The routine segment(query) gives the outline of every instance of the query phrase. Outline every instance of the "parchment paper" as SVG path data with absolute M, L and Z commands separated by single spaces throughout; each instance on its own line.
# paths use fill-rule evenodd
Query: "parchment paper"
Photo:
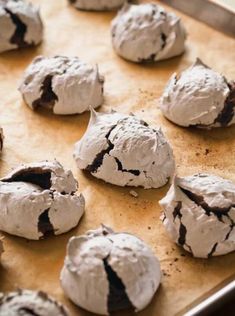
M 0 291 L 14 290 L 18 287 L 44 290 L 63 302 L 70 308 L 72 315 L 90 315 L 73 305 L 64 297 L 59 281 L 59 274 L 63 264 L 67 241 L 73 235 L 81 234 L 89 229 L 93 229 L 103 223 L 118 231 L 127 231 L 137 235 L 150 245 L 160 260 L 163 273 L 162 284 L 152 303 L 140 315 L 168 316 L 173 315 L 204 293 L 235 272 L 235 253 L 208 260 L 195 259 L 173 244 L 166 234 L 159 218 L 161 211 L 158 202 L 166 193 L 169 186 L 156 190 L 136 189 L 140 197 L 136 198 L 129 195 L 130 188 L 121 188 L 104 183 L 77 171 L 72 155 L 74 143 L 84 134 L 90 114 L 66 117 L 55 116 L 46 112 L 34 112 L 23 103 L 17 89 L 23 70 L 37 54 L 52 55 L 56 54 L 77 55 L 87 62 L 98 63 L 101 71 L 105 76 L 105 104 L 99 110 L 106 111 L 112 109 L 126 113 L 133 112 L 155 126 L 161 125 L 174 150 L 179 175 L 185 175 L 200 171 L 208 171 L 235 181 L 235 127 L 208 131 L 180 128 L 164 119 L 157 107 L 159 98 L 167 81 L 172 73 L 188 67 L 198 55 L 206 63 L 224 74 L 230 79 L 235 78 L 235 40 L 228 37 L 180 13 L 188 31 L 187 52 L 181 57 L 151 65 L 138 65 L 122 60 L 112 50 L 110 39 L 110 22 L 115 13 L 101 13 L 79 12 L 68 5 L 66 0 L 51 1 L 47 0 L 34 0 L 33 3 L 40 4 L 42 17 L 45 25 L 44 43 L 38 48 L 5 53 L 0 55 L 0 124 L 4 129 L 5 139 L 3 152 L 0 163 L 0 175 L 2 176 L 11 168 L 21 163 L 57 158 L 66 168 L 71 168 L 79 181 L 81 190 L 86 198 L 86 213 L 78 227 L 69 233 L 43 241 L 33 242 L 3 234 L 5 252 L 2 258 L 2 265 L 0 269 Z

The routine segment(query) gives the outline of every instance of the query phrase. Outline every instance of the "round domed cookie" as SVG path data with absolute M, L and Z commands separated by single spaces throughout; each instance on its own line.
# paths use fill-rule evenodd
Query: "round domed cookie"
M 21 48 L 38 45 L 42 41 L 43 29 L 43 25 L 39 13 L 38 7 L 31 4 L 23 0 L 0 0 L 0 52 L 2 52 L 14 49 Z
M 161 103 L 160 107 L 164 116 L 174 123 L 184 127 L 193 126 L 201 128 L 223 127 L 231 125 L 235 123 L 235 82 L 228 82 L 225 77 L 208 67 L 198 58 L 194 64 L 179 75 L 173 74 L 168 83 L 161 98 Z
M 69 316 L 68 310 L 60 303 L 56 301 L 56 300 L 49 296 L 44 292 L 40 291 L 22 290 L 17 291 L 8 293 L 9 294 L 0 294 L 0 316 L 25 316 L 29 315 L 52 316 Z
M 99 11 L 112 10 L 117 9 L 117 8 L 122 6 L 126 1 L 127 0 L 67 0 L 76 8 L 82 10 Z
M 108 227 L 103 226 L 96 230 L 88 231 L 85 235 L 71 238 L 67 246 L 67 253 L 61 275 L 61 283 L 65 293 L 75 304 L 83 308 L 96 314 L 107 315 L 118 310 L 129 309 L 133 311 L 139 311 L 145 308 L 150 302 L 159 286 L 161 276 L 160 265 L 158 259 L 154 255 L 150 248 L 140 239 L 128 233 L 115 233 Z
M 182 54 L 185 48 L 184 46 L 186 35 L 186 33 L 181 21 L 175 14 L 167 12 L 161 7 L 154 3 L 140 4 L 138 5 L 126 3 L 119 12 L 112 22 L 111 30 L 113 47 L 117 54 L 126 59 L 135 62 L 157 61 L 167 59 Z
M 75 145 L 74 155 L 78 168 L 89 172 L 96 177 L 110 183 L 121 186 L 141 186 L 145 188 L 157 188 L 163 186 L 168 182 L 169 178 L 173 176 L 175 168 L 175 164 L 172 150 L 160 128 L 156 129 L 151 127 L 144 121 L 132 115 L 126 115 L 115 112 L 109 113 L 96 113 L 93 109 L 87 130 L 81 139 Z
M 10 234 L 34 240 L 42 239 L 52 235 L 58 235 L 66 232 L 77 226 L 84 212 L 85 203 L 83 195 L 75 195 L 78 185 L 71 171 L 65 171 L 63 167 L 56 161 L 45 161 L 36 163 L 24 164 L 15 169 L 0 181 L 0 230 Z
M 37 56 L 25 70 L 22 82 L 19 88 L 20 91 L 26 104 L 33 109 L 40 107 L 51 109 L 54 114 L 66 115 L 82 113 L 91 107 L 95 108 L 99 106 L 103 103 L 103 88 L 104 78 L 99 74 L 97 66 L 92 66 L 83 62 L 77 57 L 71 57 L 59 56 L 49 57 Z
M 235 250 L 235 185 L 233 182 L 211 174 L 197 174 L 181 178 L 176 178 L 166 196 L 159 202 L 164 211 L 163 219 L 163 223 L 168 233 L 172 240 L 196 257 L 204 258 L 208 258 L 212 256 L 224 255 Z

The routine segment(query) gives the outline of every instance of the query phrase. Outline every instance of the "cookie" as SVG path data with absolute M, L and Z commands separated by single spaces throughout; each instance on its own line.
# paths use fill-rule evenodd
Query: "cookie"
M 161 7 L 156 4 L 151 3 L 137 5 L 126 3 L 122 8 L 112 22 L 111 31 L 113 48 L 117 54 L 127 60 L 140 63 L 141 62 L 149 62 L 158 61 L 181 55 L 185 49 L 184 45 L 186 37 L 186 33 L 183 25 L 179 17 L 172 13 L 166 11 Z
M 52 316 L 68 316 L 69 314 L 67 309 L 60 303 L 56 301 L 56 300 L 49 296 L 45 292 L 39 291 L 23 290 L 19 290 L 15 292 L 11 292 L 5 295 L 0 295 L 0 316 L 25 316 L 29 315 Z
M 233 182 L 211 174 L 197 174 L 195 175 L 175 179 L 168 193 L 159 203 L 164 209 L 163 223 L 168 233 L 172 240 L 196 257 L 204 258 L 208 258 L 212 256 L 224 255 L 235 250 L 235 185 Z
M 26 104 L 31 108 L 35 110 L 40 107 L 50 109 L 55 114 L 65 115 L 82 113 L 91 107 L 96 108 L 103 103 L 103 88 L 104 78 L 99 74 L 97 66 L 92 66 L 82 62 L 79 58 L 75 57 L 56 56 L 49 58 L 41 56 L 37 56 L 25 70 L 22 82 L 19 89 Z
M 161 98 L 161 103 L 160 107 L 164 116 L 171 121 L 178 125 L 186 127 L 192 126 L 209 129 L 215 127 L 222 127 L 229 126 L 235 123 L 235 82 L 231 82 L 229 83 L 225 77 L 207 66 L 198 58 L 194 64 L 179 75 L 173 74 L 168 83 Z
M 84 135 L 75 145 L 74 155 L 78 168 L 89 172 L 95 177 L 116 185 L 123 186 L 141 186 L 145 188 L 157 188 L 165 185 L 173 174 L 175 169 L 175 164 L 172 150 L 160 128 L 155 129 L 151 127 L 144 121 L 132 115 L 126 115 L 114 112 L 110 113 L 96 113 L 93 109 L 87 130 Z
M 2 52 L 15 49 L 28 47 L 38 45 L 42 41 L 43 31 L 43 25 L 40 16 L 38 7 L 31 4 L 23 0 L 0 0 L 0 52 Z
M 64 266 L 61 273 L 61 283 L 65 293 L 75 304 L 87 310 L 96 314 L 108 315 L 113 312 L 126 309 L 134 311 L 139 311 L 145 308 L 150 302 L 158 288 L 161 277 L 160 265 L 158 260 L 148 246 L 140 239 L 130 234 L 124 233 L 115 233 L 108 227 L 103 226 L 96 230 L 88 231 L 84 236 L 72 237 L 69 241 Z
M 65 171 L 63 167 L 56 161 L 45 161 L 37 163 L 33 163 L 22 165 L 12 171 L 0 181 L 0 230 L 10 234 L 34 240 L 42 239 L 52 235 L 58 235 L 67 232 L 77 225 L 84 212 L 85 201 L 82 195 L 76 195 L 77 187 L 77 182 L 73 176 L 71 171 Z

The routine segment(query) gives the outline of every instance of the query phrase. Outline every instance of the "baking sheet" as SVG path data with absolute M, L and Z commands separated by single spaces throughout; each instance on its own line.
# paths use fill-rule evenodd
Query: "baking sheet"
M 81 190 L 86 198 L 86 213 L 78 227 L 69 233 L 38 242 L 29 241 L 3 234 L 5 251 L 0 269 L 0 291 L 9 291 L 19 287 L 44 290 L 63 302 L 69 307 L 72 315 L 84 316 L 90 314 L 74 306 L 64 296 L 59 283 L 59 274 L 63 264 L 67 241 L 73 235 L 81 234 L 89 229 L 93 229 L 103 223 L 119 231 L 127 231 L 140 237 L 150 245 L 160 260 L 163 274 L 161 287 L 148 308 L 138 314 L 142 316 L 168 316 L 173 315 L 235 272 L 235 253 L 208 260 L 194 259 L 170 241 L 159 219 L 161 210 L 157 202 L 165 195 L 169 186 L 156 190 L 136 189 L 140 197 L 136 198 L 129 195 L 130 188 L 120 188 L 100 181 L 88 176 L 77 170 L 72 157 L 73 145 L 84 133 L 89 119 L 88 113 L 78 116 L 61 117 L 52 115 L 45 111 L 34 112 L 23 103 L 17 89 L 23 70 L 37 54 L 52 55 L 56 54 L 77 55 L 87 62 L 98 63 L 101 71 L 105 76 L 105 104 L 99 110 L 106 111 L 112 109 L 126 113 L 133 112 L 155 126 L 161 125 L 173 148 L 179 175 L 186 175 L 200 171 L 208 171 L 235 181 L 235 127 L 208 131 L 180 128 L 165 120 L 157 108 L 159 96 L 172 72 L 179 71 L 190 65 L 198 55 L 206 63 L 223 73 L 230 79 L 235 78 L 235 40 L 179 13 L 188 31 L 187 51 L 183 56 L 152 65 L 137 65 L 123 60 L 113 53 L 110 41 L 110 22 L 115 13 L 102 13 L 80 12 L 69 6 L 66 0 L 51 1 L 45 0 L 34 0 L 33 3 L 40 4 L 45 27 L 44 43 L 39 47 L 31 49 L 0 54 L 0 124 L 4 130 L 5 137 L 4 148 L 0 163 L 0 175 L 2 176 L 11 168 L 21 163 L 57 158 L 65 167 L 71 168 L 79 181 Z

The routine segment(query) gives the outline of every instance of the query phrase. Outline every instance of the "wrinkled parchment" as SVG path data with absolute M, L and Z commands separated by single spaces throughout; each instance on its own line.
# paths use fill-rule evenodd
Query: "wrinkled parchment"
M 140 315 L 168 316 L 173 315 L 204 293 L 235 272 L 235 253 L 225 256 L 208 260 L 194 259 L 172 243 L 166 234 L 159 218 L 161 212 L 158 202 L 165 194 L 169 186 L 156 190 L 136 189 L 140 197 L 136 198 L 129 194 L 130 188 L 121 188 L 110 185 L 77 171 L 72 155 L 74 143 L 84 134 L 90 114 L 64 117 L 52 115 L 45 111 L 34 112 L 23 103 L 17 89 L 23 70 L 37 54 L 51 55 L 57 54 L 76 55 L 88 62 L 97 63 L 105 77 L 105 103 L 101 110 L 107 111 L 111 109 L 126 113 L 133 112 L 155 126 L 160 124 L 173 147 L 179 175 L 185 175 L 200 171 L 208 171 L 235 181 L 235 127 L 210 131 L 180 128 L 165 120 L 157 108 L 159 98 L 168 79 L 173 72 L 181 70 L 190 65 L 198 55 L 206 63 L 224 74 L 230 79 L 235 78 L 235 40 L 228 37 L 196 21 L 181 14 L 188 32 L 187 52 L 181 57 L 151 65 L 137 65 L 123 60 L 116 56 L 111 47 L 109 24 L 115 13 L 97 13 L 79 12 L 68 5 L 66 0 L 51 1 L 45 0 L 34 0 L 33 3 L 40 4 L 45 27 L 44 42 L 40 47 L 31 49 L 5 53 L 0 55 L 0 124 L 4 129 L 5 137 L 4 148 L 0 164 L 0 176 L 5 175 L 8 170 L 20 163 L 57 158 L 66 168 L 71 168 L 79 181 L 81 190 L 86 198 L 86 213 L 78 227 L 69 233 L 43 241 L 33 242 L 3 234 L 5 251 L 2 258 L 2 265 L 0 269 L 0 291 L 12 290 L 18 287 L 44 290 L 65 303 L 71 310 L 72 315 L 86 315 L 90 314 L 74 306 L 64 296 L 59 283 L 59 274 L 62 267 L 68 239 L 73 235 L 78 235 L 103 223 L 119 231 L 123 230 L 136 234 L 149 244 L 160 259 L 163 272 L 162 284 L 152 303 Z

